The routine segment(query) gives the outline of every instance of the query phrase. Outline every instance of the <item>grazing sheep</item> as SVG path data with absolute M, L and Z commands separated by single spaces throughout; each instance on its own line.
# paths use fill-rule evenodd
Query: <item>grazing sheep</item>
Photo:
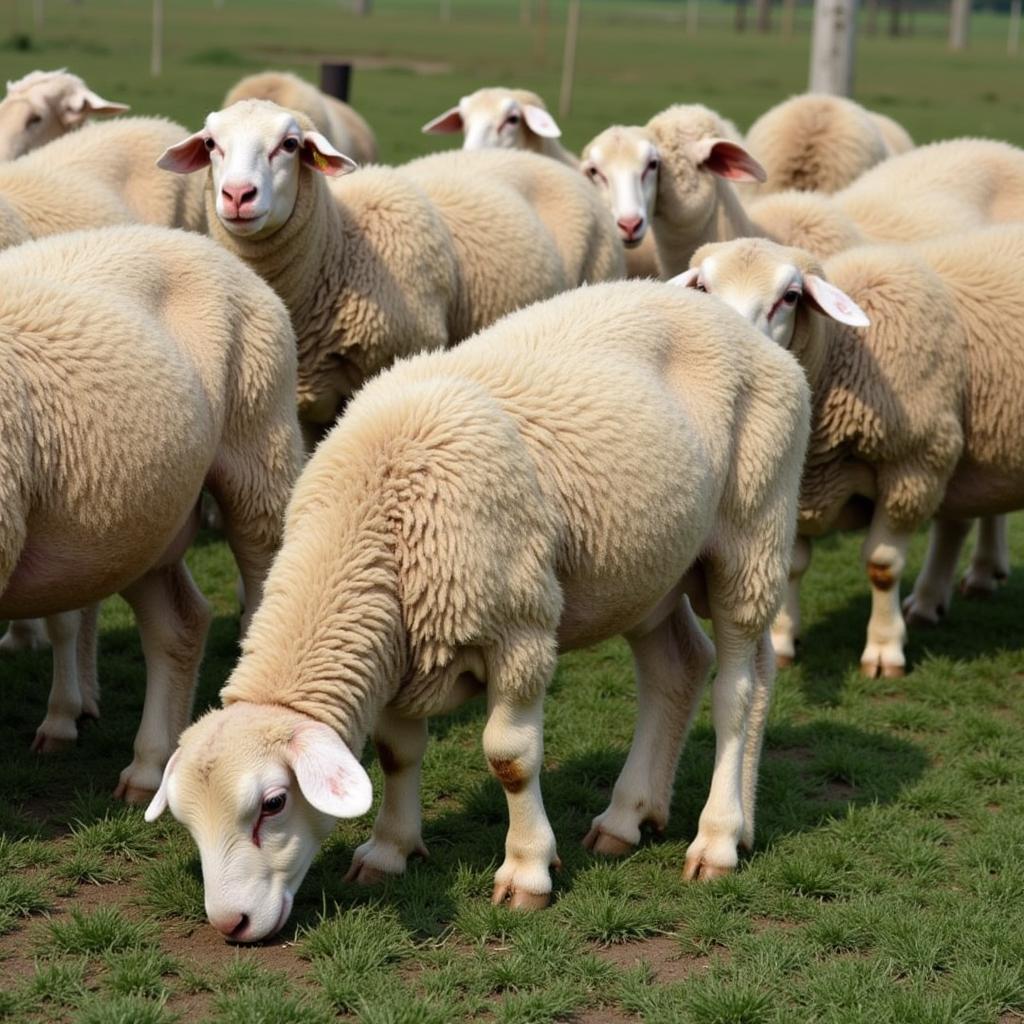
M 481 89 L 461 99 L 460 104 L 423 126 L 423 133 L 445 133 L 464 132 L 464 150 L 495 148 L 528 150 L 555 159 L 577 170 L 580 161 L 557 141 L 562 132 L 538 95 L 528 91 L 498 87 Z M 653 237 L 646 237 L 637 243 L 623 241 L 626 276 L 637 278 L 661 278 Z
M 540 796 L 543 700 L 559 652 L 625 634 L 637 664 L 639 716 L 634 742 L 607 811 L 597 817 L 585 842 L 600 852 L 621 853 L 638 843 L 644 820 L 665 827 L 678 755 L 713 656 L 691 607 L 714 622 L 718 667 L 712 701 L 718 749 L 709 797 L 686 859 L 686 878 L 715 878 L 737 866 L 737 845 L 751 846 L 757 769 L 773 674 L 767 630 L 785 584 L 808 417 L 807 385 L 797 364 L 722 305 L 654 282 L 623 282 L 580 289 L 513 314 L 450 352 L 424 354 L 400 362 L 365 386 L 308 462 L 289 506 L 283 542 L 238 665 L 221 694 L 223 704 L 185 732 L 146 816 L 151 821 L 168 806 L 201 846 L 208 917 L 235 940 L 256 941 L 282 927 L 304 874 L 335 818 L 362 815 L 371 805 L 370 783 L 355 757 L 372 734 L 385 775 L 384 799 L 371 839 L 356 851 L 349 876 L 366 883 L 404 870 L 408 855 L 422 849 L 418 783 L 427 719 L 486 689 L 488 705 L 483 751 L 506 792 L 510 822 L 505 861 L 496 874 L 493 901 L 527 909 L 547 905 L 557 848 Z
M 268 71 L 244 77 L 225 96 L 222 107 L 226 108 L 241 100 L 260 99 L 271 101 L 282 107 L 304 114 L 338 151 L 350 157 L 359 164 L 374 163 L 378 158 L 378 149 L 375 136 L 365 119 L 347 103 L 324 93 L 296 75 L 288 72 Z
M 102 117 L 124 112 L 130 109 L 127 105 L 106 100 L 91 90 L 81 78 L 62 69 L 55 71 L 34 71 L 17 81 L 7 83 L 7 95 L 0 104 L 0 161 L 12 160 L 81 126 L 91 117 Z
M 431 134 L 464 133 L 463 148 L 467 150 L 494 148 L 527 150 L 563 162 L 574 169 L 578 168 L 579 160 L 558 142 L 561 130 L 540 96 L 528 90 L 494 87 L 480 89 L 460 99 L 459 104 L 424 125 L 420 131 Z
M 911 138 L 895 121 L 872 113 L 850 99 L 832 95 L 808 93 L 792 97 L 773 107 L 754 122 L 747 134 L 747 148 L 767 172 L 767 181 L 751 187 L 757 195 L 789 190 L 814 191 L 833 193 L 847 186 L 867 170 L 890 156 L 913 148 Z
M 159 785 L 163 766 L 187 720 L 210 613 L 181 560 L 197 528 L 200 490 L 209 487 L 224 513 L 227 537 L 246 587 L 246 618 L 259 603 L 265 573 L 280 541 L 285 505 L 300 464 L 301 446 L 294 406 L 294 337 L 283 304 L 257 277 L 208 238 L 155 227 L 129 226 L 55 236 L 0 253 L 0 396 L 0 443 L 6 462 L 0 488 L 0 618 L 46 617 L 54 650 L 54 685 L 47 717 L 34 744 L 41 749 L 73 741 L 84 697 L 94 696 L 94 612 L 73 612 L 120 592 L 135 610 L 147 664 L 147 695 L 132 764 L 122 772 L 116 794 L 132 801 L 147 798 Z
M 293 318 L 299 349 L 298 399 L 300 415 L 310 434 L 332 423 L 341 406 L 365 380 L 401 356 L 456 343 L 511 310 L 583 282 L 622 276 L 621 250 L 599 200 L 573 171 L 530 154 L 486 152 L 439 154 L 399 169 L 373 167 L 331 184 L 325 175 L 342 175 L 353 166 L 301 117 L 265 101 L 245 101 L 208 116 L 205 128 L 167 151 L 159 165 L 182 174 L 209 167 L 213 186 L 207 193 L 211 234 L 254 269 L 282 296 Z
M 903 675 L 905 627 L 899 603 L 899 582 L 910 537 L 922 524 L 936 517 L 935 535 L 928 560 L 905 607 L 910 621 L 936 621 L 949 607 L 957 556 L 971 517 L 999 515 L 1024 505 L 1024 457 L 1019 426 L 1024 413 L 1024 288 L 1018 270 L 1024 260 L 1024 226 L 1005 225 L 908 247 L 868 247 L 851 250 L 820 264 L 811 254 L 753 238 L 703 248 L 694 256 L 694 268 L 679 280 L 721 297 L 798 358 L 807 371 L 813 394 L 812 431 L 801 494 L 799 532 L 786 605 L 773 631 L 774 646 L 783 663 L 792 659 L 799 626 L 799 581 L 810 559 L 810 539 L 827 531 L 870 525 L 863 555 L 872 590 L 872 613 L 861 663 L 866 675 Z

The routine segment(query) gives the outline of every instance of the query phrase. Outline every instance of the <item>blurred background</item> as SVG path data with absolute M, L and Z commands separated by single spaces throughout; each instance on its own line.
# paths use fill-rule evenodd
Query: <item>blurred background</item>
M 253 71 L 268 68 L 292 70 L 318 84 L 321 62 L 341 61 L 353 64 L 350 100 L 377 131 L 383 162 L 400 162 L 425 151 L 456 145 L 456 139 L 420 135 L 419 126 L 480 86 L 497 84 L 535 89 L 557 115 L 569 0 L 3 0 L 0 30 L 0 73 L 12 80 L 33 69 L 68 66 L 102 95 L 130 103 L 135 114 L 163 114 L 196 129 L 234 81 Z M 724 3 L 711 0 L 582 0 L 571 112 L 560 118 L 566 146 L 575 150 L 611 123 L 641 123 L 671 102 L 702 102 L 746 128 L 761 113 L 784 97 L 807 89 L 813 6 L 791 0 Z M 1024 145 L 1024 60 L 1010 52 L 1011 0 L 965 8 L 962 0 L 937 4 L 899 0 L 870 0 L 858 11 L 853 96 L 864 105 L 898 119 L 919 142 L 964 134 L 993 136 Z M 968 12 L 962 49 L 951 48 L 951 26 L 963 23 Z M 153 18 L 163 27 L 157 39 L 158 73 L 154 75 Z

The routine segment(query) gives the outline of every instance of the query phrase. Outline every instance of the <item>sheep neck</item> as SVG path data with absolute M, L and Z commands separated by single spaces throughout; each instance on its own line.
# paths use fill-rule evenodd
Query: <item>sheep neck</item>
M 297 492 L 289 517 L 291 528 L 268 581 L 264 600 L 253 619 L 244 647 L 244 654 L 221 693 L 223 705 L 239 702 L 282 705 L 331 727 L 358 756 L 382 709 L 394 699 L 408 668 L 408 647 L 401 610 L 393 531 L 371 488 L 358 499 L 323 504 L 307 490 Z M 321 471 L 317 487 L 330 486 L 332 493 L 354 495 L 357 481 L 337 481 L 334 466 L 326 477 Z
M 653 222 L 656 245 L 664 277 L 670 277 L 688 270 L 692 255 L 705 243 L 728 241 L 744 237 L 761 237 L 764 233 L 749 218 L 733 188 L 728 182 L 715 178 L 715 198 L 708 208 L 706 217 L 698 223 L 686 217 L 674 217 L 669 204 L 659 202 L 655 207 Z
M 207 187 L 207 212 L 211 235 L 245 262 L 271 286 L 287 306 L 301 351 L 309 323 L 319 321 L 324 301 L 335 297 L 321 295 L 322 283 L 317 267 L 336 265 L 343 241 L 342 212 L 326 181 L 316 172 L 303 167 L 300 171 L 299 187 L 294 208 L 288 220 L 279 230 L 264 238 L 254 240 L 237 237 L 226 230 L 217 217 L 211 183 Z

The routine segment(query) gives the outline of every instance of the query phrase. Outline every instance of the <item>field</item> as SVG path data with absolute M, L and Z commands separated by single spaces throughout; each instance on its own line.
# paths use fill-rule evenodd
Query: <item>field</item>
M 714 739 L 706 709 L 695 725 L 680 765 L 670 826 L 622 863 L 597 860 L 579 846 L 592 816 L 605 806 L 629 741 L 634 708 L 631 660 L 621 641 L 562 658 L 547 707 L 545 797 L 563 861 L 551 909 L 529 916 L 488 905 L 491 877 L 504 849 L 505 801 L 479 750 L 484 710 L 478 703 L 433 724 L 424 775 L 425 835 L 431 858 L 378 890 L 343 884 L 352 849 L 369 834 L 370 817 L 339 827 L 314 865 L 284 933 L 260 947 L 232 947 L 204 922 L 198 860 L 186 834 L 167 818 L 153 826 L 107 797 L 129 756 L 142 698 L 143 660 L 129 611 L 118 599 L 104 606 L 101 639 L 102 722 L 85 724 L 77 751 L 41 759 L 27 752 L 49 688 L 49 654 L 6 655 L 0 663 L 5 712 L 0 724 L 0 1016 L 13 1022 L 315 1024 L 340 1018 L 370 1024 L 445 1024 L 458 1021 L 689 1024 L 860 1024 L 1010 1024 L 1024 1013 L 1024 516 L 1011 522 L 1015 573 L 991 602 L 957 601 L 943 629 L 912 634 L 908 652 L 914 670 L 904 680 L 866 681 L 855 671 L 870 603 L 854 536 L 819 543 L 805 585 L 805 636 L 799 665 L 780 674 L 763 764 L 757 846 L 736 875 L 709 885 L 685 885 L 679 872 L 709 784 Z M 41 35 L 26 1 L 3 6 L 0 40 L 5 77 L 66 63 L 110 99 L 130 101 L 137 113 L 165 113 L 194 129 L 232 82 L 251 69 L 284 65 L 314 78 L 320 58 L 354 59 L 354 100 L 378 131 L 384 160 L 397 162 L 447 142 L 420 136 L 418 126 L 480 84 L 519 83 L 557 97 L 563 7 L 554 2 L 550 31 L 520 27 L 515 0 L 452 0 L 453 21 L 441 23 L 435 2 L 377 0 L 373 18 L 356 20 L 332 0 L 227 0 L 222 11 L 198 0 L 169 2 L 164 76 L 149 78 L 147 3 L 47 4 Z M 574 148 L 613 121 L 639 122 L 672 100 L 702 100 L 746 126 L 762 109 L 805 84 L 809 12 L 803 9 L 797 38 L 732 34 L 731 9 L 707 4 L 698 37 L 685 35 L 683 3 L 587 2 L 581 38 L 575 110 L 562 127 Z M 857 97 L 901 120 L 919 141 L 964 133 L 989 134 L 1024 143 L 1021 67 L 1005 56 L 1004 20 L 976 14 L 972 48 L 956 58 L 945 53 L 942 19 L 918 14 L 911 38 L 860 40 Z M 234 573 L 224 542 L 204 534 L 188 558 L 215 611 L 196 709 L 212 705 L 238 650 Z M 905 588 L 922 564 L 924 535 L 912 548 Z

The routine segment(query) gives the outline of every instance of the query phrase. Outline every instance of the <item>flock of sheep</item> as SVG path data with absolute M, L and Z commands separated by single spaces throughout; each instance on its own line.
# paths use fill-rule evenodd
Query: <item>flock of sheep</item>
M 992 592 L 1009 570 L 1004 513 L 1024 506 L 1024 281 L 1024 151 L 1000 142 L 964 138 L 917 148 L 897 124 L 836 97 L 798 96 L 766 113 L 746 135 L 703 105 L 673 105 L 642 126 L 609 127 L 574 157 L 540 98 L 523 90 L 481 89 L 423 128 L 465 134 L 465 146 L 394 167 L 376 165 L 376 139 L 360 115 L 293 76 L 274 72 L 242 80 L 195 134 L 160 118 L 81 123 L 121 111 L 67 72 L 36 72 L 10 85 L 0 111 L 0 446 L 0 616 L 12 620 L 2 650 L 52 644 L 53 690 L 33 748 L 46 752 L 74 742 L 80 715 L 98 715 L 96 607 L 121 592 L 136 614 L 148 673 L 142 722 L 117 794 L 183 821 L 200 847 L 208 918 L 233 941 L 258 941 L 283 927 L 308 866 L 336 820 L 368 811 L 372 786 L 357 757 L 371 737 L 386 780 L 371 838 L 355 851 L 350 877 L 370 884 L 424 851 L 418 788 L 429 718 L 486 692 L 485 757 L 507 794 L 510 828 L 493 898 L 521 908 L 547 905 L 557 851 L 540 793 L 544 695 L 559 652 L 624 634 L 636 660 L 636 735 L 609 804 L 583 842 L 603 855 L 631 851 L 645 823 L 665 828 L 679 751 L 713 663 L 716 750 L 711 789 L 684 867 L 689 879 L 729 872 L 753 841 L 758 764 L 775 668 L 796 656 L 800 583 L 815 535 L 867 526 L 863 556 L 873 602 L 861 664 L 867 675 L 904 673 L 905 622 L 935 622 L 949 609 L 959 551 L 973 518 L 983 520 L 965 592 Z M 210 611 L 182 559 L 199 528 L 202 492 L 210 494 L 240 574 L 242 654 L 215 709 L 188 727 Z M 898 587 L 910 536 L 933 521 L 928 562 L 901 610 Z M 714 645 L 696 619 L 711 618 Z

